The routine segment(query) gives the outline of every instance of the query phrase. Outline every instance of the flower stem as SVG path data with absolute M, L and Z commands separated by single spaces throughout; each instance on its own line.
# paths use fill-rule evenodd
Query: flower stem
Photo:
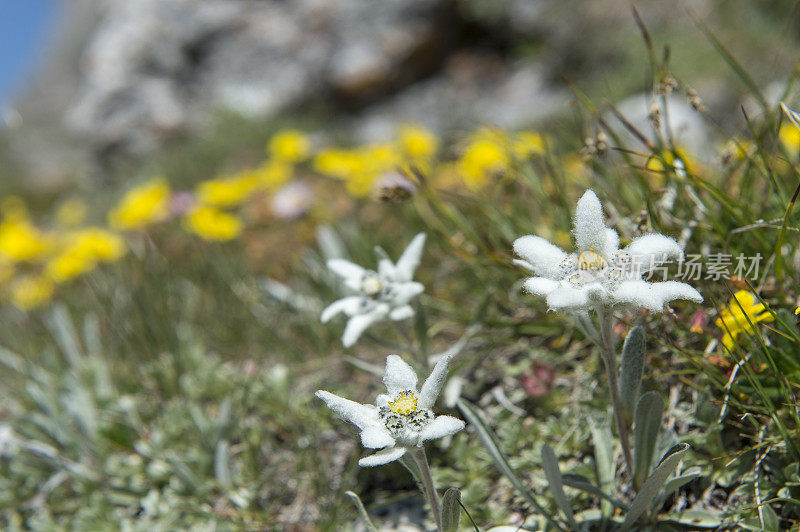
M 431 508 L 437 526 L 437 530 L 442 531 L 442 524 L 441 507 L 439 497 L 434 485 L 424 448 L 425 447 L 418 447 L 411 452 L 412 456 L 419 470 L 419 476 L 418 481 L 420 482 L 423 493 L 427 500 Z
M 600 334 L 602 341 L 600 350 L 608 380 L 613 409 L 624 457 L 629 474 L 633 476 L 633 462 L 630 444 L 629 423 L 620 398 L 613 336 L 613 313 L 598 307 L 598 313 L 601 327 Z

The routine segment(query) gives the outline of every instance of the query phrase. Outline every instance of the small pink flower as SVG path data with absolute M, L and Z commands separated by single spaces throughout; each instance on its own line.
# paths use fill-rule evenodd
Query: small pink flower
M 528 395 L 534 398 L 539 398 L 548 394 L 552 389 L 555 377 L 555 367 L 551 364 L 538 361 L 534 361 L 529 372 L 524 374 L 520 378 L 520 383 Z

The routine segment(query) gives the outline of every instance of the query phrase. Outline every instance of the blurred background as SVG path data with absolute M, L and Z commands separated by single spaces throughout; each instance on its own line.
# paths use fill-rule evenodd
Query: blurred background
M 629 1 L 471 0 L 391 0 L 376 2 L 353 0 L 240 1 L 142 0 L 34 0 L 4 5 L 0 86 L 2 102 L 2 186 L 34 184 L 49 190 L 87 181 L 96 184 L 121 179 L 119 164 L 145 158 L 219 126 L 220 114 L 268 125 L 287 120 L 360 140 L 388 138 L 397 122 L 416 122 L 442 134 L 486 124 L 507 128 L 527 127 L 565 113 L 571 97 L 569 82 L 589 96 L 616 102 L 647 87 L 643 42 L 632 15 Z M 644 1 L 635 4 L 656 40 L 669 45 L 673 70 L 699 93 L 711 111 L 729 110 L 746 92 L 740 84 L 728 82 L 733 75 L 691 19 L 690 10 L 709 25 L 763 87 L 786 78 L 794 67 L 798 15 L 796 3 L 790 1 L 701 0 L 677 5 Z M 733 122 L 726 115 L 716 115 L 722 125 Z

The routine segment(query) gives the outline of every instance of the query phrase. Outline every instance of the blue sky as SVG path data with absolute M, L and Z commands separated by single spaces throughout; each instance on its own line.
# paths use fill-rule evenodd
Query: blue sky
M 51 28 L 56 9 L 56 0 L 0 0 L 0 102 L 6 101 L 16 91 L 20 90 L 28 76 L 33 73 L 35 65 L 43 51 L 48 32 Z

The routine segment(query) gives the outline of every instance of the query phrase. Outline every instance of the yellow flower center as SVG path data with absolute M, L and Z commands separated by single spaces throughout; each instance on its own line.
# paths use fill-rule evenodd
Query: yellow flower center
M 393 413 L 404 416 L 413 413 L 417 408 L 417 404 L 418 400 L 413 391 L 401 391 L 394 400 L 388 403 L 390 408 Z
M 378 294 L 382 289 L 382 284 L 380 280 L 377 276 L 369 276 L 363 280 L 362 285 L 363 290 L 366 295 L 371 296 Z
M 599 270 L 604 269 L 607 265 L 606 260 L 591 247 L 589 251 L 581 252 L 578 258 L 578 265 L 580 270 Z

